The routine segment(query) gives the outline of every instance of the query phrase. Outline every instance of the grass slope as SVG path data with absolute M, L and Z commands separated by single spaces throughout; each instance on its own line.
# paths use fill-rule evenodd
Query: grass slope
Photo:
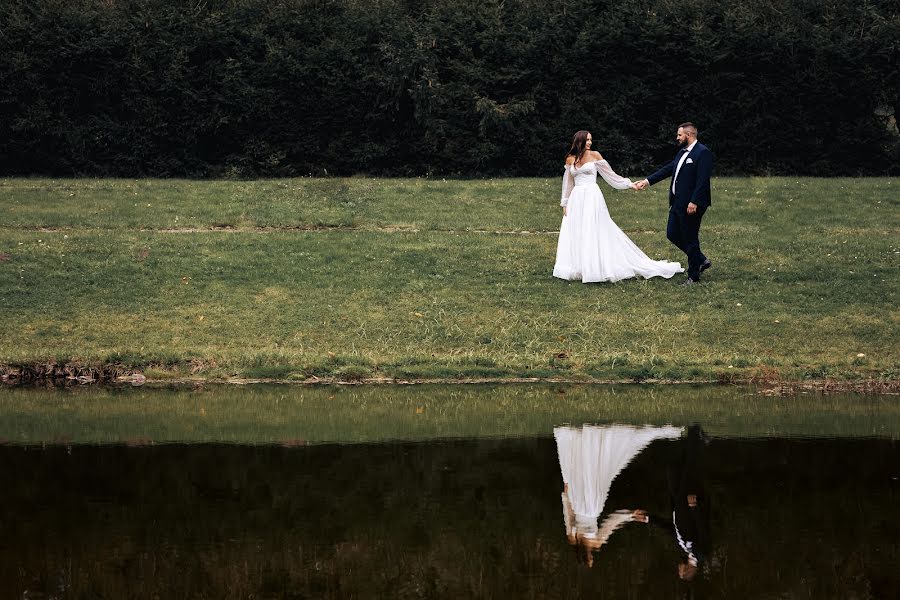
M 349 178 L 239 182 L 3 179 L 0 187 L 0 370 L 13 375 L 19 366 L 45 363 L 120 364 L 158 378 L 194 373 L 204 377 L 343 378 L 411 378 L 526 377 L 584 379 L 748 380 L 753 379 L 899 379 L 897 354 L 898 185 L 890 179 L 718 178 L 700 239 L 715 265 L 699 287 L 686 289 L 662 279 L 588 285 L 551 278 L 559 220 L 558 181 L 542 179 L 467 181 Z M 613 191 L 602 185 L 614 220 L 652 257 L 685 260 L 665 239 L 666 201 L 664 185 L 640 193 Z

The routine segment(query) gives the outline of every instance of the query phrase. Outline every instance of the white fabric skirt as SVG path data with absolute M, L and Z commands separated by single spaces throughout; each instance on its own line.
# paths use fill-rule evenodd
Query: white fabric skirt
M 567 216 L 563 217 L 560 230 L 553 276 L 567 280 L 580 280 L 584 283 L 615 281 L 635 277 L 649 278 L 654 277 L 670 278 L 676 274 L 684 272 L 684 268 L 677 262 L 651 259 L 633 243 L 630 239 L 611 219 L 603 195 L 598 185 L 575 185 L 568 200 Z
M 596 519 L 602 513 L 613 480 L 643 449 L 656 439 L 677 439 L 682 433 L 681 428 L 671 426 L 651 427 L 635 427 L 623 425 L 585 425 L 581 427 L 556 427 L 554 431 L 562 477 L 568 488 L 568 493 L 577 522 L 593 519 L 596 528 Z

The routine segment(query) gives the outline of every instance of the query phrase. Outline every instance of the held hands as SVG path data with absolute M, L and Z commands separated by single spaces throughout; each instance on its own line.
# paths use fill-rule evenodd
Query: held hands
M 631 188 L 636 191 L 640 191 L 646 189 L 650 185 L 648 179 L 644 179 L 635 183 L 632 183 Z M 687 215 L 693 215 L 697 213 L 698 206 L 694 203 L 690 202 L 687 207 Z

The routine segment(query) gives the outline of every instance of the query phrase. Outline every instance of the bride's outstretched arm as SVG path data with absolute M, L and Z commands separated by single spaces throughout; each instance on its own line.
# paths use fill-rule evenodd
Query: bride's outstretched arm
M 604 160 L 594 162 L 598 172 L 608 184 L 617 189 L 628 189 L 632 187 L 633 183 L 630 179 L 621 177 L 613 171 L 608 162 Z

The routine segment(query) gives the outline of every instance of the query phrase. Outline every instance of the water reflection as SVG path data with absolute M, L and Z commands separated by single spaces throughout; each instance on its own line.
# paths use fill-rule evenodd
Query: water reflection
M 276 444 L 150 444 L 135 436 L 129 444 L 0 445 L 0 598 L 391 598 L 678 598 L 900 598 L 900 520 L 897 515 L 900 443 L 891 438 L 728 437 L 704 420 L 701 428 L 593 426 L 556 429 L 545 422 L 541 435 L 361 444 L 303 444 L 285 436 Z M 566 532 L 578 538 L 576 523 L 584 521 L 587 545 L 569 545 L 560 530 L 560 489 L 567 503 Z M 578 565 L 573 548 L 592 560 L 591 569 Z
M 813 395 L 785 398 L 765 396 L 755 389 L 736 386 L 604 386 L 521 385 L 335 386 L 295 386 L 273 385 L 111 389 L 97 387 L 70 389 L 0 388 L 0 441 L 12 444 L 44 444 L 197 443 L 284 444 L 356 443 L 500 437 L 546 437 L 557 424 L 604 421 L 626 424 L 685 424 L 701 422 L 712 437 L 874 437 L 900 440 L 900 404 L 895 396 Z
M 703 458 L 706 440 L 700 426 L 694 425 L 688 428 L 687 434 L 673 454 L 673 459 L 667 469 L 668 494 L 671 507 L 671 516 L 652 516 L 642 510 L 642 521 L 662 527 L 670 532 L 682 555 L 677 570 L 680 579 L 689 581 L 694 579 L 699 569 L 707 564 L 711 553 L 710 526 L 710 509 L 711 501 L 704 475 Z
M 646 520 L 646 511 L 620 508 L 607 515 L 603 522 L 598 524 L 614 479 L 640 452 L 656 439 L 673 439 L 681 436 L 682 430 L 673 426 L 655 427 L 636 427 L 621 425 L 602 426 L 586 424 L 580 427 L 565 426 L 553 428 L 563 483 L 562 501 L 566 534 L 569 544 L 575 546 L 577 557 L 589 567 L 593 566 L 594 555 L 618 528 L 635 520 Z

